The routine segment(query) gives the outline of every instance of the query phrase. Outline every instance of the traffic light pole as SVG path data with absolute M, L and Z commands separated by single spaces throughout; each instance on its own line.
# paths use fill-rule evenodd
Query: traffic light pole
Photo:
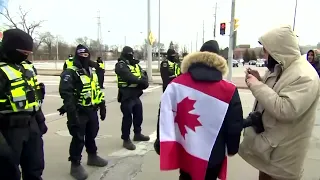
M 234 28 L 235 12 L 235 0 L 232 0 L 231 13 L 230 31 L 229 40 L 229 45 L 228 58 L 228 62 L 229 72 L 227 78 L 227 79 L 231 81 L 232 79 L 232 72 L 233 62 L 232 64 L 233 58 L 233 44 Z

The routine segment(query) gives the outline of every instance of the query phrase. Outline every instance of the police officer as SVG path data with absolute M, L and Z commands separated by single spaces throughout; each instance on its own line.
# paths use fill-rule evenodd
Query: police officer
M 41 109 L 41 104 L 44 97 L 44 91 L 37 80 L 36 74 L 33 69 L 33 66 L 25 62 L 29 54 L 32 54 L 33 45 L 33 41 L 32 37 L 23 31 L 18 29 L 9 29 L 3 33 L 3 37 L 1 50 L 0 63 L 0 135 L 0 147 L 0 154 L 4 151 L 8 152 L 7 162 L 9 162 L 7 167 L 2 168 L 2 159 L 0 165 L 0 179 L 20 179 L 19 164 L 22 170 L 22 178 L 25 180 L 42 180 L 42 173 L 44 169 L 44 156 L 42 135 L 47 132 L 47 127 L 45 123 L 45 118 Z M 9 178 L 7 177 L 11 175 L 15 176 Z M 13 167 L 16 169 L 7 169 Z M 3 148 L 6 144 L 8 146 Z
M 97 69 L 97 73 L 99 81 L 99 85 L 101 89 L 104 89 L 103 85 L 104 81 L 104 77 L 105 69 L 104 63 L 101 58 L 102 57 L 98 57 L 97 60 L 98 65 Z
M 177 54 L 175 50 L 173 49 L 168 49 L 167 54 L 167 59 L 161 62 L 160 67 L 160 72 L 163 84 L 163 91 L 164 91 L 170 82 L 181 73 L 180 70 L 180 62 L 178 57 L 177 59 Z
M 138 60 L 134 59 L 133 54 L 133 50 L 130 46 L 125 46 L 122 51 L 121 55 L 117 62 L 115 66 L 115 72 L 117 75 L 118 89 L 118 100 L 121 104 L 120 108 L 123 114 L 121 131 L 123 132 L 121 138 L 123 141 L 123 147 L 129 150 L 135 150 L 135 146 L 130 139 L 130 132 L 131 126 L 133 123 L 134 131 L 134 141 L 149 141 L 149 137 L 142 134 L 141 131 L 141 125 L 143 121 L 143 110 L 142 103 L 139 97 L 143 94 L 143 90 L 149 87 L 148 78 L 146 72 L 142 70 L 138 63 Z
M 69 54 L 68 58 L 65 62 L 63 68 L 64 71 L 67 67 L 72 67 L 73 65 L 73 55 L 71 54 Z
M 89 67 L 90 61 L 90 54 L 88 48 L 80 44 L 76 49 L 75 56 L 72 67 L 68 67 L 62 72 L 59 89 L 60 95 L 63 100 L 64 106 L 67 113 L 67 125 L 72 139 L 69 151 L 69 161 L 71 161 L 71 167 L 70 174 L 76 179 L 82 180 L 87 178 L 88 174 L 80 163 L 83 148 L 85 145 L 88 156 L 87 165 L 92 166 L 103 167 L 107 165 L 108 161 L 103 159 L 97 155 L 97 147 L 95 141 L 99 128 L 99 123 L 97 111 L 98 107 L 100 110 L 100 119 L 104 120 L 106 116 L 106 107 L 104 99 L 104 94 L 100 89 L 98 83 L 98 78 L 93 68 Z
M 160 67 L 160 72 L 163 83 L 163 92 L 164 92 L 169 83 L 176 77 L 180 75 L 181 74 L 180 67 L 180 62 L 178 57 L 177 59 L 177 54 L 175 50 L 173 49 L 168 49 L 167 54 L 167 59 L 161 62 Z M 159 132 L 159 126 L 160 110 L 160 106 L 158 112 L 157 131 L 157 138 L 154 144 L 155 151 L 159 154 L 160 152 L 160 144 L 159 139 L 160 141 Z

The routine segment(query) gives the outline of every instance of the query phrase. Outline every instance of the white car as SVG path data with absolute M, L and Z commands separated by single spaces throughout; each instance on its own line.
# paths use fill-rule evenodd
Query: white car
M 259 60 L 261 61 L 257 61 L 256 66 L 257 67 L 265 67 L 265 61 Z

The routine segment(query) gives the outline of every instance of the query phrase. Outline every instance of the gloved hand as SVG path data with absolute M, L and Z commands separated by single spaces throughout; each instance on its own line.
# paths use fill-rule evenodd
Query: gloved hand
M 44 99 L 45 95 L 46 91 L 45 93 L 45 87 L 44 83 L 39 83 L 40 89 L 42 96 L 42 101 Z
M 58 109 L 56 110 L 59 111 L 60 115 L 62 116 L 67 112 L 64 106 L 65 105 L 62 106 Z
M 37 110 L 35 117 L 39 127 L 39 129 L 43 136 L 44 133 L 45 135 L 48 129 L 45 122 L 45 117 L 42 111 L 43 110 L 39 110 L 38 112 Z
M 105 102 L 102 102 L 102 104 L 101 102 L 99 106 L 100 110 L 100 118 L 103 122 L 105 120 L 106 116 L 106 107 Z
M 154 144 L 154 148 L 157 154 L 160 155 L 160 142 L 157 138 Z

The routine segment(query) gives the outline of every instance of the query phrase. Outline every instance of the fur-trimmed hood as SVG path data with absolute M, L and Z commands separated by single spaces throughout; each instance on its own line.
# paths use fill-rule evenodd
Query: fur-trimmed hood
M 202 64 L 209 67 L 209 68 L 213 68 L 219 71 L 224 76 L 228 71 L 228 67 L 226 59 L 225 59 L 221 56 L 215 53 L 207 52 L 196 52 L 188 55 L 184 58 L 181 64 L 181 72 L 184 73 L 188 72 L 190 67 L 195 64 Z

